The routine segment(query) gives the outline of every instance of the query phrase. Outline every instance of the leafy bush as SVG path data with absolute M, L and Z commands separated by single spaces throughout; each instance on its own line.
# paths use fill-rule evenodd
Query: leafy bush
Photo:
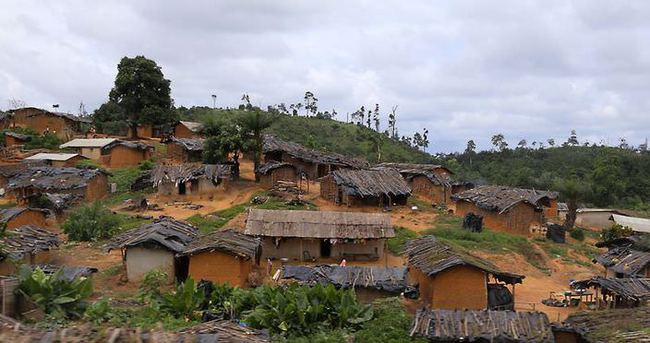
M 88 168 L 99 169 L 104 170 L 104 169 L 98 162 L 94 160 L 86 159 L 87 160 L 82 160 L 78 161 L 75 165 L 75 167 L 80 168 Z
M 129 167 L 116 169 L 111 170 L 111 176 L 109 176 L 109 182 L 117 184 L 117 193 L 129 192 L 134 181 L 139 177 L 140 177 L 145 169 L 141 169 L 140 166 Z M 144 163 L 143 168 L 145 168 L 149 165 Z
M 569 236 L 579 241 L 584 241 L 585 237 L 585 234 L 584 229 L 577 227 L 575 227 L 569 231 Z
M 120 325 L 126 322 L 128 318 L 127 314 L 125 312 L 115 308 L 110 304 L 110 299 L 106 298 L 102 298 L 94 303 L 88 306 L 86 310 L 84 315 L 84 319 L 98 325 L 109 323 L 113 325 Z
M 391 238 L 387 240 L 387 247 L 393 254 L 397 255 L 401 255 L 405 247 L 405 243 L 410 240 L 414 239 L 418 237 L 417 233 L 413 231 L 403 227 L 395 227 L 395 237 Z
M 31 140 L 25 143 L 24 148 L 28 150 L 33 149 L 44 149 L 55 150 L 59 149 L 59 146 L 65 142 L 59 138 L 55 134 L 49 133 L 48 134 L 32 136 Z
M 155 269 L 150 271 L 145 274 L 141 283 L 139 287 L 138 296 L 141 300 L 147 302 L 160 299 L 161 295 L 161 290 L 162 286 L 166 284 L 168 279 L 168 276 L 166 272 Z
M 138 168 L 142 171 L 146 171 L 151 170 L 155 167 L 155 163 L 151 160 L 143 160 L 138 164 Z
M 80 241 L 94 241 L 102 239 L 110 238 L 119 226 L 120 222 L 120 217 L 113 213 L 99 202 L 94 202 L 93 204 L 79 208 L 78 210 L 72 213 L 62 226 L 63 230 L 68 236 L 69 240 Z
M 422 340 L 413 339 L 409 337 L 409 332 L 411 324 L 411 319 L 400 302 L 398 298 L 379 299 L 373 303 L 374 317 L 373 319 L 364 324 L 363 328 L 355 333 L 355 342 L 372 343 L 389 343 L 412 342 L 426 342 Z
M 620 224 L 613 224 L 610 228 L 606 228 L 602 229 L 600 236 L 601 240 L 606 244 L 611 242 L 619 238 L 631 236 L 633 234 L 633 230 L 631 228 L 619 225 Z
M 162 312 L 166 313 L 176 318 L 181 318 L 187 320 L 195 320 L 201 317 L 199 307 L 206 297 L 203 291 L 197 288 L 193 279 L 188 278 L 185 282 L 178 284 L 174 292 L 164 294 L 161 296 L 159 305 Z
M 28 266 L 22 266 L 18 272 L 19 280 L 18 292 L 38 305 L 46 314 L 61 318 L 70 318 L 72 319 L 81 318 L 87 306 L 86 300 L 92 293 L 92 285 L 90 279 L 83 277 L 76 278 L 71 281 L 62 278 L 62 269 L 51 275 L 45 274 L 41 269 L 37 268 L 33 270 Z

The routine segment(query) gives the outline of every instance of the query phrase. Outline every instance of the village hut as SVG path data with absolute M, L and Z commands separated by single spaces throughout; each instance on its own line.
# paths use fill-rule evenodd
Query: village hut
M 596 290 L 596 300 L 598 304 L 598 308 L 604 307 L 611 308 L 623 308 L 644 306 L 650 298 L 650 278 L 608 278 L 597 276 L 589 279 L 573 282 L 571 288 L 579 290 L 593 288 Z M 602 300 L 599 296 L 599 292 L 602 296 Z
M 259 167 L 256 172 L 259 176 L 261 186 L 266 189 L 270 189 L 276 186 L 277 181 L 278 182 L 298 183 L 300 177 L 296 167 L 290 163 L 273 161 L 269 161 Z
M 397 171 L 392 169 L 378 170 L 360 170 L 343 169 L 333 171 L 332 173 L 320 179 L 320 189 L 321 197 L 337 204 L 344 204 L 348 206 L 364 205 L 381 206 L 405 205 L 411 193 L 411 189 L 406 182 Z
M 408 242 L 405 251 L 408 257 L 409 276 L 419 285 L 420 297 L 433 308 L 452 309 L 489 309 L 493 310 L 514 309 L 514 298 L 515 284 L 522 283 L 524 276 L 502 271 L 488 261 L 461 251 L 452 248 L 437 241 L 434 236 L 426 236 Z M 508 290 L 506 285 L 512 285 L 512 291 Z
M 199 122 L 185 121 L 178 121 L 174 127 L 173 136 L 177 138 L 201 138 L 201 131 L 203 127 L 203 124 Z
M 73 149 L 79 154 L 90 159 L 97 161 L 110 168 L 119 168 L 136 165 L 143 161 L 151 158 L 154 148 L 151 146 L 143 143 L 132 141 L 124 141 L 112 138 L 82 138 L 75 139 L 61 145 L 60 149 Z
M 324 176 L 337 169 L 357 169 L 368 168 L 369 164 L 365 161 L 330 152 L 326 152 L 310 149 L 296 143 L 284 141 L 267 134 L 264 138 L 263 148 L 264 162 L 276 161 L 289 163 L 295 166 L 300 173 L 304 173 L 309 179 L 316 179 Z
M 16 263 L 25 263 L 30 264 L 49 263 L 51 258 L 50 254 L 50 250 L 59 246 L 60 241 L 56 234 L 47 231 L 32 225 L 25 225 L 6 232 L 0 239 L 0 275 L 10 275 L 16 273 Z
M 603 265 L 606 269 L 606 277 L 628 278 L 629 277 L 641 277 L 650 278 L 650 252 L 636 250 L 628 246 L 623 246 L 610 249 L 609 251 L 594 258 L 593 262 Z
M 262 252 L 263 258 L 285 258 L 302 261 L 306 260 L 310 261 L 321 258 L 329 258 L 353 260 L 361 259 L 368 260 L 376 260 L 382 257 L 384 253 L 385 239 L 394 237 L 395 233 L 390 221 L 389 215 L 373 213 L 314 211 L 282 210 L 271 210 L 251 209 L 247 217 L 245 233 L 254 236 L 261 237 L 263 246 Z
M 29 135 L 19 133 L 15 132 L 8 131 L 4 133 L 5 141 L 5 145 L 6 147 L 17 146 L 21 146 L 25 144 L 27 142 L 31 141 L 32 137 Z
M 50 133 L 55 135 L 62 140 L 69 140 L 77 134 L 82 133 L 82 126 L 92 124 L 89 118 L 80 117 L 67 113 L 57 112 L 53 112 L 42 109 L 31 107 L 9 110 L 10 116 L 10 127 L 30 128 L 40 134 L 45 133 Z
M 31 167 L 10 178 L 7 184 L 7 189 L 15 196 L 19 203 L 27 203 L 47 193 L 54 194 L 69 194 L 73 195 L 79 199 L 83 199 L 89 202 L 97 200 L 106 196 L 108 192 L 108 173 L 99 169 L 85 168 Z
M 128 129 L 126 134 L 128 138 L 133 139 L 138 139 L 142 138 L 146 139 L 157 138 L 161 138 L 168 134 L 169 134 L 169 127 L 164 125 L 140 124 L 138 124 L 136 130 L 136 135 L 133 134 L 133 131 L 130 125 Z
M 148 271 L 157 270 L 165 272 L 168 276 L 171 283 L 174 279 L 183 280 L 187 277 L 188 269 L 188 258 L 184 256 L 176 256 L 184 251 L 187 247 L 198 235 L 198 229 L 190 224 L 167 217 L 162 217 L 153 222 L 125 232 L 114 237 L 105 247 L 109 251 L 113 249 L 121 249 L 123 260 L 125 264 L 128 280 L 132 282 L 140 281 Z
M 77 165 L 80 161 L 88 160 L 88 158 L 76 153 L 38 153 L 24 159 L 24 161 L 43 161 L 47 165 L 55 167 L 73 167 Z
M 200 138 L 184 138 L 170 137 L 160 141 L 166 144 L 166 151 L 167 159 L 173 162 L 179 163 L 198 162 L 202 161 L 203 148 L 205 140 Z
M 196 195 L 213 194 L 217 192 L 222 191 L 226 188 L 231 176 L 232 165 L 226 164 L 187 164 L 177 165 L 159 165 L 154 168 L 151 174 L 151 178 L 154 187 L 158 189 L 158 194 L 169 195 Z
M 16 207 L 11 208 L 0 209 L 0 224 L 4 226 L 7 229 L 14 229 L 26 225 L 33 225 L 39 227 L 43 227 L 47 226 L 47 218 L 49 214 L 48 210 L 38 208 Z
M 469 342 L 482 343 L 503 342 L 513 343 L 517 342 L 528 343 L 555 343 L 555 337 L 547 315 L 541 312 L 487 311 L 471 310 L 420 309 L 416 315 L 409 335 L 427 339 L 431 342 Z
M 310 266 L 294 265 L 284 265 L 281 270 L 280 279 L 311 286 L 318 284 L 324 285 L 331 284 L 338 288 L 349 289 L 354 289 L 358 299 L 364 303 L 370 303 L 376 299 L 386 297 L 396 296 L 407 290 L 407 267 L 388 267 L 388 268 L 369 266 L 349 266 L 327 265 Z
M 476 188 L 452 195 L 452 200 L 456 202 L 456 214 L 463 217 L 470 213 L 482 216 L 484 225 L 494 230 L 523 235 L 544 234 L 543 226 L 549 217 L 557 218 L 557 194 L 553 192 L 514 188 L 499 186 L 480 186 Z
M 42 161 L 31 161 L 23 161 L 23 163 L 10 164 L 4 165 L 0 165 L 0 196 L 4 196 L 7 190 L 6 187 L 10 178 L 15 176 L 20 173 L 25 171 L 31 167 L 36 166 L 45 166 L 46 164 Z
M 198 280 L 208 280 L 218 284 L 226 283 L 232 286 L 245 287 L 250 286 L 249 275 L 259 263 L 261 254 L 261 243 L 259 239 L 231 230 L 223 230 L 210 233 L 197 238 L 187 246 L 181 255 L 189 257 L 189 277 Z
M 648 338 L 647 328 L 650 327 L 650 307 L 633 307 L 635 308 L 605 310 L 597 311 L 584 311 L 570 314 L 566 320 L 558 328 L 563 330 L 566 334 L 562 337 L 556 336 L 556 343 L 608 342 L 642 342 Z

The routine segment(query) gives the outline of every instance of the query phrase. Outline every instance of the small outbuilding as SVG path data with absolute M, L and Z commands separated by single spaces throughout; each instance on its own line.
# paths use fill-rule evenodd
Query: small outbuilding
M 26 225 L 32 225 L 38 227 L 43 227 L 47 226 L 47 219 L 49 212 L 48 210 L 38 208 L 16 207 L 11 208 L 0 209 L 0 224 L 4 225 L 6 229 L 14 229 Z
M 105 247 L 108 251 L 119 248 L 122 252 L 122 257 L 126 267 L 128 281 L 135 282 L 140 281 L 148 271 L 159 270 L 167 273 L 170 282 L 174 280 L 184 280 L 188 274 L 188 258 L 184 256 L 179 256 L 198 235 L 198 229 L 190 224 L 167 217 L 162 217 L 153 222 L 125 232 L 114 237 Z
M 286 182 L 297 183 L 300 177 L 296 167 L 289 163 L 273 161 L 269 161 L 259 167 L 256 172 L 259 176 L 261 186 L 266 189 L 270 189 L 274 187 L 277 182 Z
M 596 300 L 599 308 L 605 307 L 608 308 L 625 308 L 643 306 L 650 300 L 650 278 L 606 278 L 597 276 L 589 279 L 574 282 L 570 285 L 574 289 L 585 289 L 592 288 L 596 289 Z
M 88 160 L 88 158 L 76 153 L 38 153 L 24 159 L 24 161 L 43 161 L 47 165 L 55 167 L 74 167 L 80 162 L 84 160 Z
M 421 299 L 433 308 L 449 309 L 502 310 L 514 310 L 514 284 L 522 283 L 524 276 L 502 271 L 488 261 L 461 251 L 452 248 L 437 241 L 434 236 L 427 236 L 407 242 L 406 251 L 410 278 L 419 285 L 419 291 Z M 507 285 L 511 285 L 513 290 L 508 290 Z
M 386 214 L 349 212 L 310 211 L 288 210 L 272 210 L 250 209 L 247 219 L 245 233 L 262 239 L 263 248 L 262 252 L 263 258 L 285 258 L 303 261 L 311 261 L 322 258 L 328 258 L 354 260 L 376 260 L 384 256 L 385 240 L 396 235 L 390 221 L 390 216 Z
M 264 136 L 263 148 L 264 162 L 275 161 L 290 163 L 295 166 L 299 173 L 303 173 L 312 180 L 325 176 L 335 170 L 342 169 L 357 169 L 368 168 L 369 164 L 365 161 L 358 159 L 331 152 L 325 152 L 307 148 L 297 143 L 284 141 L 271 135 Z
M 0 275 L 10 275 L 16 273 L 16 263 L 38 264 L 51 262 L 50 250 L 58 248 L 60 241 L 57 235 L 48 231 L 32 225 L 25 225 L 11 230 L 7 230 L 4 235 L 0 238 Z
M 515 234 L 524 235 L 540 234 L 544 233 L 543 227 L 549 214 L 555 213 L 554 217 L 557 217 L 557 194 L 553 192 L 530 189 L 524 189 L 501 186 L 479 186 L 479 187 L 455 194 L 451 198 L 456 204 L 456 215 L 463 217 L 470 213 L 482 216 L 484 225 L 491 229 Z
M 650 252 L 636 250 L 628 246 L 623 246 L 610 249 L 609 251 L 594 258 L 593 262 L 603 265 L 606 269 L 606 277 L 615 277 L 619 278 L 638 277 L 650 278 Z
M 203 127 L 203 124 L 199 122 L 185 121 L 178 121 L 174 127 L 173 136 L 177 138 L 201 138 L 201 131 Z
M 440 165 L 430 164 L 394 163 L 382 163 L 376 167 L 380 169 L 386 169 L 388 168 L 397 170 L 407 182 L 412 191 L 412 194 L 431 201 L 433 205 L 451 204 L 451 195 L 460 191 L 466 190 L 471 184 L 457 182 L 453 180 L 453 173 L 448 169 Z
M 166 153 L 167 159 L 174 163 L 178 163 L 201 162 L 202 160 L 203 149 L 205 140 L 200 138 L 184 138 L 170 137 L 160 141 L 166 145 Z
M 281 270 L 280 279 L 305 285 L 312 285 L 319 284 L 324 285 L 331 284 L 338 288 L 348 289 L 350 288 L 354 289 L 358 299 L 364 303 L 369 303 L 379 298 L 397 296 L 406 290 L 408 286 L 407 281 L 407 267 L 388 267 L 388 268 L 369 266 L 350 266 L 328 265 L 309 266 L 295 265 L 284 265 Z
M 228 183 L 231 177 L 232 165 L 228 164 L 191 164 L 188 163 L 179 165 L 158 165 L 152 170 L 151 179 L 153 183 L 153 187 L 157 189 L 159 194 L 166 195 L 211 195 L 226 189 Z
M 21 146 L 25 144 L 27 142 L 31 141 L 32 137 L 29 135 L 19 133 L 10 131 L 8 131 L 4 133 L 5 141 L 5 146 L 9 147 L 14 146 Z
M 250 286 L 249 276 L 255 267 L 259 265 L 262 247 L 259 239 L 231 230 L 222 230 L 213 232 L 199 237 L 189 244 L 181 255 L 189 257 L 189 276 L 195 280 L 208 280 L 218 284 L 226 283 L 232 286 L 245 287 Z
M 522 343 L 556 343 L 552 327 L 546 314 L 542 312 L 458 310 L 430 309 L 422 309 L 417 311 L 409 336 L 423 338 L 433 342 L 457 343 L 464 342 L 487 343 L 493 342 Z
M 381 206 L 388 207 L 394 205 L 405 205 L 411 193 L 411 189 L 399 173 L 395 169 L 372 170 L 363 170 L 342 169 L 334 171 L 328 175 L 320 179 L 320 189 L 321 197 L 337 204 L 344 204 L 348 206 L 366 205 L 373 206 Z
M 90 202 L 103 198 L 108 194 L 108 173 L 100 169 L 88 168 L 46 167 L 30 167 L 15 175 L 8 180 L 7 187 L 8 191 L 15 196 L 19 203 L 28 203 L 33 199 L 38 198 L 47 193 L 52 194 L 69 194 L 74 196 L 79 199 L 83 199 Z

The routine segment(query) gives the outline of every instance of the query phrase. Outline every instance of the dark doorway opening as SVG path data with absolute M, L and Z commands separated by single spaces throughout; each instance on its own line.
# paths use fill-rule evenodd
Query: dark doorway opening
M 320 253 L 321 257 L 330 257 L 331 255 L 332 244 L 330 243 L 329 239 L 323 239 L 325 240 L 321 240 L 320 247 Z
M 178 186 L 178 194 L 181 195 L 185 195 L 186 193 L 186 187 L 185 183 L 179 183 Z
M 176 258 L 175 259 L 175 274 L 176 279 L 178 282 L 182 282 L 186 280 L 188 276 L 189 268 L 189 257 L 187 256 L 181 256 Z

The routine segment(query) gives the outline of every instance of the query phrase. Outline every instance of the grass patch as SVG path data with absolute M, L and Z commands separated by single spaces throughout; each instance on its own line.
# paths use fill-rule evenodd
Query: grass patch
M 112 266 L 103 270 L 102 273 L 104 275 L 110 277 L 120 274 L 123 269 L 123 265 L 122 264 L 119 264 Z
M 395 237 L 388 239 L 386 243 L 388 248 L 390 252 L 396 255 L 400 255 L 404 252 L 405 244 L 408 240 L 414 239 L 418 237 L 417 233 L 413 231 L 403 227 L 394 227 L 395 233 Z
M 208 233 L 221 228 L 228 222 L 238 215 L 246 210 L 246 204 L 239 204 L 224 210 L 214 212 L 207 216 L 204 216 L 197 214 L 186 219 L 191 224 L 197 227 L 204 233 Z
M 142 174 L 143 170 L 137 166 L 132 166 L 134 167 L 130 167 L 115 169 L 111 170 L 112 176 L 109 177 L 109 182 L 117 184 L 117 193 L 129 192 L 132 184 L 138 177 Z
M 463 219 L 462 217 L 458 217 L 442 211 L 439 211 L 438 215 L 433 223 L 433 229 L 462 229 Z

